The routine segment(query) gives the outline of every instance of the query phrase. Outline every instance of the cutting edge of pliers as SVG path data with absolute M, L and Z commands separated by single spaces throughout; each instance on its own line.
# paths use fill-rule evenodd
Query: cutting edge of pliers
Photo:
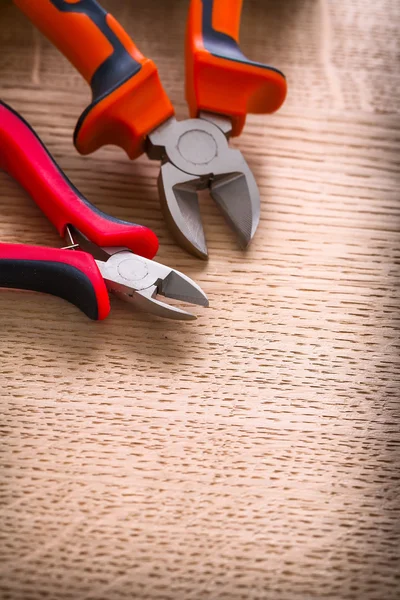
M 208 259 L 207 244 L 203 227 L 198 195 L 199 190 L 208 189 L 209 193 L 227 222 L 236 235 L 240 245 L 244 250 L 249 245 L 258 227 L 260 216 L 260 194 L 253 174 L 241 152 L 229 146 L 228 141 L 232 126 L 230 120 L 219 115 L 208 113 L 200 113 L 199 118 L 179 121 L 173 117 L 149 134 L 148 155 L 152 158 L 158 158 L 162 161 L 158 183 L 159 194 L 165 218 L 179 243 L 190 252 L 203 259 Z
M 197 283 L 182 272 L 136 254 L 124 247 L 99 247 L 88 239 L 78 230 L 68 225 L 67 236 L 69 244 L 66 249 L 78 248 L 93 256 L 103 279 L 109 291 L 120 299 L 131 304 L 139 310 L 157 316 L 174 320 L 193 320 L 198 318 L 191 313 L 177 306 L 161 301 L 158 296 L 179 300 L 185 303 L 208 307 L 209 303 L 207 296 Z

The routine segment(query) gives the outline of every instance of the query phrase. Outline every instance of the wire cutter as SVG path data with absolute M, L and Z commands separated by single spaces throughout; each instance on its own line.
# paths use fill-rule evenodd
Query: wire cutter
M 174 109 L 161 83 L 154 62 L 143 56 L 120 24 L 94 0 L 13 0 L 30 19 L 67 57 L 91 86 L 92 102 L 82 113 L 75 128 L 74 143 L 80 153 L 88 154 L 106 144 L 121 146 L 132 160 L 145 152 L 150 158 L 162 160 L 158 183 L 160 199 L 166 220 L 178 242 L 194 255 L 207 259 L 207 247 L 200 214 L 197 191 L 207 188 L 244 248 L 250 243 L 258 226 L 260 214 L 260 195 L 254 176 L 240 151 L 229 148 L 228 139 L 241 133 L 247 113 L 272 113 L 280 107 L 286 97 L 286 81 L 284 75 L 276 68 L 251 61 L 241 51 L 238 42 L 242 0 L 191 0 L 186 34 L 186 94 L 192 119 L 179 122 L 174 118 Z
M 189 320 L 197 318 L 183 309 L 162 302 L 156 298 L 157 294 L 208 307 L 208 299 L 198 285 L 182 273 L 151 260 L 158 250 L 158 239 L 150 229 L 111 217 L 93 206 L 75 187 L 58 166 L 37 135 L 24 119 L 7 105 L 0 101 L 0 167 L 16 179 L 32 197 L 60 233 L 69 239 L 70 247 L 79 251 L 14 244 L 0 244 L 0 287 L 33 290 L 59 296 L 75 304 L 89 317 L 95 320 L 105 319 L 110 309 L 108 290 L 137 308 L 162 317 L 179 320 Z

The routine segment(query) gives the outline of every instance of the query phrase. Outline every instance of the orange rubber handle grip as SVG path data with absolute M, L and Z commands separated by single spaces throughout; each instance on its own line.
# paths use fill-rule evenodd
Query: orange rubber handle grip
M 276 111 L 282 104 L 286 96 L 287 87 L 284 75 L 276 68 L 249 60 L 241 51 L 239 45 L 239 36 L 240 20 L 243 0 L 191 0 L 187 25 L 186 46 L 186 95 L 192 117 L 196 117 L 200 111 L 214 112 L 231 118 L 233 126 L 232 135 L 239 135 L 243 129 L 247 113 L 270 113 Z
M 121 146 L 132 159 L 144 152 L 145 139 L 147 134 L 175 113 L 161 83 L 155 63 L 143 56 L 119 23 L 94 0 L 14 0 L 15 3 L 42 32 L 71 62 L 90 85 L 92 90 L 92 101 L 79 118 L 74 135 L 74 142 L 80 154 L 89 154 L 104 145 L 111 144 Z

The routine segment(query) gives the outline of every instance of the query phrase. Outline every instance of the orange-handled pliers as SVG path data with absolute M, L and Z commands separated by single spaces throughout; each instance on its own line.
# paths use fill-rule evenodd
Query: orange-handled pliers
M 91 85 L 93 100 L 79 118 L 75 131 L 74 141 L 79 153 L 88 154 L 106 144 L 120 145 L 132 159 L 146 152 L 150 158 L 162 160 L 159 182 L 160 196 L 167 221 L 180 244 L 199 257 L 207 258 L 207 249 L 197 197 L 198 190 L 207 188 L 238 237 L 241 246 L 246 248 L 256 231 L 260 213 L 260 196 L 255 179 L 241 153 L 228 147 L 228 137 L 241 134 L 247 113 L 271 113 L 280 107 L 286 96 L 286 79 L 278 69 L 248 60 L 241 51 L 238 42 L 242 0 L 191 0 L 187 29 L 186 54 L 186 93 L 192 119 L 179 122 L 174 118 L 174 109 L 163 88 L 154 62 L 143 56 L 119 23 L 94 0 L 13 0 L 31 20 L 67 57 Z

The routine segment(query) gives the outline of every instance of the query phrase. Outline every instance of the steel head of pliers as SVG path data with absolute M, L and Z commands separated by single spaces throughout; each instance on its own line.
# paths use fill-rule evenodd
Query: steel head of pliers
M 191 252 L 200 257 L 206 259 L 208 255 L 197 194 L 199 190 L 208 188 L 211 196 L 218 206 L 226 220 L 237 235 L 240 244 L 244 249 L 249 244 L 258 226 L 260 215 L 260 195 L 254 176 L 240 151 L 229 147 L 228 140 L 231 129 L 231 121 L 221 116 L 208 113 L 200 113 L 201 118 L 178 121 L 174 118 L 169 119 L 149 135 L 148 155 L 152 158 L 163 160 L 158 181 L 160 196 L 167 221 L 182 245 Z
M 100 247 L 89 240 L 75 228 L 68 227 L 68 241 L 70 248 L 75 247 L 88 252 L 96 258 L 96 263 L 109 291 L 124 301 L 134 305 L 139 310 L 161 317 L 176 320 L 196 320 L 196 316 L 180 308 L 160 301 L 156 296 L 160 295 L 165 297 L 182 301 L 186 303 L 207 307 L 209 303 L 207 297 L 200 287 L 191 279 L 179 271 L 138 255 L 123 247 Z
M 160 317 L 178 320 L 193 320 L 197 317 L 186 311 L 158 300 L 155 296 L 159 295 L 180 300 L 184 302 L 208 307 L 208 300 L 201 288 L 188 277 L 179 271 L 134 254 L 125 250 L 112 254 L 106 262 L 98 260 L 96 262 L 109 290 L 118 297 L 132 304 L 138 309 Z

